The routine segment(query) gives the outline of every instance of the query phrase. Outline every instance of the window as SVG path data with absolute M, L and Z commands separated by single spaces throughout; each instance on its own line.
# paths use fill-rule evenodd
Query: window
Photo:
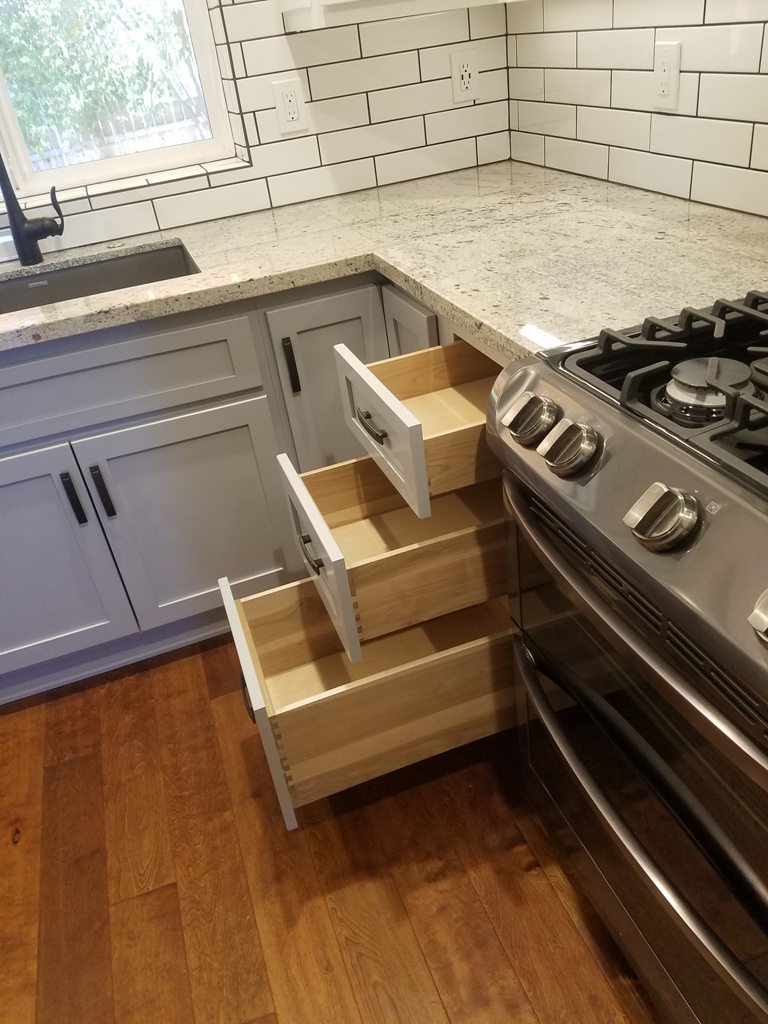
M 43 192 L 53 183 L 59 187 L 138 174 L 230 156 L 233 149 L 205 0 L 0 0 L 0 134 L 18 186 L 23 193 Z

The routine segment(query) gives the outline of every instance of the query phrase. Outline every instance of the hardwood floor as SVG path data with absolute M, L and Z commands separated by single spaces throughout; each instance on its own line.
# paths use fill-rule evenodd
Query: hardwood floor
M 181 652 L 0 712 L 0 1024 L 479 1024 L 658 1024 L 628 970 L 598 921 L 571 888 L 539 823 L 510 787 L 509 736 L 495 737 L 301 809 L 299 831 L 285 831 L 258 735 L 242 708 L 234 649 L 224 640 Z

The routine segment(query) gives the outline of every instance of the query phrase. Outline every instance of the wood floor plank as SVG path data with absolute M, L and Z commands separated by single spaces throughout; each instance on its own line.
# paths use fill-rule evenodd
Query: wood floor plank
M 234 645 L 230 635 L 223 639 L 217 638 L 200 645 L 200 649 L 208 692 L 211 699 L 236 691 L 240 691 L 240 667 Z
M 43 790 L 37 1024 L 110 1024 L 114 1021 L 102 778 L 99 754 L 90 755 L 57 762 L 45 768 Z
M 452 1024 L 498 1024 L 502 1020 L 520 1024 L 538 1024 L 538 1019 L 491 922 L 454 847 L 450 834 L 444 832 L 427 807 L 421 789 L 414 787 L 380 799 L 366 813 L 367 827 L 385 855 L 388 868 L 396 884 Z M 472 824 L 481 830 L 485 823 L 478 819 Z
M 43 770 L 45 721 L 45 706 L 28 706 L 14 715 L 0 715 L 0 907 L 0 1024 L 34 1024 L 36 992 Z
M 598 964 L 589 953 L 571 919 L 521 834 L 499 790 L 493 785 L 482 764 L 428 784 L 427 800 L 431 800 L 437 818 L 449 827 L 473 883 L 542 1024 L 629 1024 L 628 1018 Z
M 187 954 L 196 1024 L 236 1024 L 268 1015 L 274 1009 L 217 740 L 200 654 L 194 653 L 151 669 L 155 703 L 163 710 L 157 717 L 175 873 Z
M 154 1022 L 165 1024 L 192 1024 L 194 1018 L 182 926 L 176 887 L 172 884 L 125 900 L 111 908 L 112 949 L 116 1024 L 148 1024 Z
M 91 682 L 63 689 L 50 695 L 46 705 L 45 765 L 94 753 L 99 750 L 101 741 L 99 712 L 101 687 Z
M 260 927 L 261 939 L 276 1010 L 281 1021 L 317 1024 L 360 1024 L 361 1019 L 303 830 L 286 831 L 258 732 L 247 716 L 239 691 L 214 699 L 212 705 L 252 899 Z
M 318 877 L 325 891 L 331 917 L 362 1016 L 364 1024 L 448 1024 L 448 1017 L 397 889 L 370 834 L 364 812 L 358 809 L 337 815 L 329 811 L 327 802 L 323 801 L 301 810 Z
M 164 886 L 175 879 L 166 807 L 164 781 L 150 675 L 145 671 L 112 682 L 101 687 L 101 738 L 103 763 L 109 895 L 112 904 Z

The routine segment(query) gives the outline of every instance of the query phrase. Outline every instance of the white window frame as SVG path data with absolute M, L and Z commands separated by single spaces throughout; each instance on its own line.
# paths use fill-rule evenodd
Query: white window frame
M 153 173 L 203 163 L 209 163 L 235 156 L 235 148 L 206 0 L 183 0 L 212 134 L 212 139 L 151 150 L 135 154 L 98 160 L 37 172 L 32 168 L 24 138 L 3 77 L 0 71 L 0 149 L 5 157 L 13 184 L 21 197 L 43 194 L 55 185 L 59 189 L 137 176 L 144 177 Z

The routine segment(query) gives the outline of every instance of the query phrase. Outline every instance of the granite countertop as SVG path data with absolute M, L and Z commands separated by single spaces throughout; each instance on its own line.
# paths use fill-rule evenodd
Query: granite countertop
M 648 315 L 667 316 L 687 305 L 706 307 L 719 297 L 738 298 L 751 289 L 768 290 L 768 220 L 538 167 L 507 162 L 134 238 L 118 249 L 103 245 L 46 256 L 44 267 L 66 265 L 93 254 L 115 255 L 132 245 L 151 245 L 174 236 L 183 239 L 201 274 L 0 315 L 0 351 L 103 328 L 194 310 L 375 270 L 498 352 L 501 362 L 530 353 L 553 339 L 570 342 L 595 335 L 602 326 L 630 327 Z M 0 278 L 20 272 L 16 262 L 0 266 Z

